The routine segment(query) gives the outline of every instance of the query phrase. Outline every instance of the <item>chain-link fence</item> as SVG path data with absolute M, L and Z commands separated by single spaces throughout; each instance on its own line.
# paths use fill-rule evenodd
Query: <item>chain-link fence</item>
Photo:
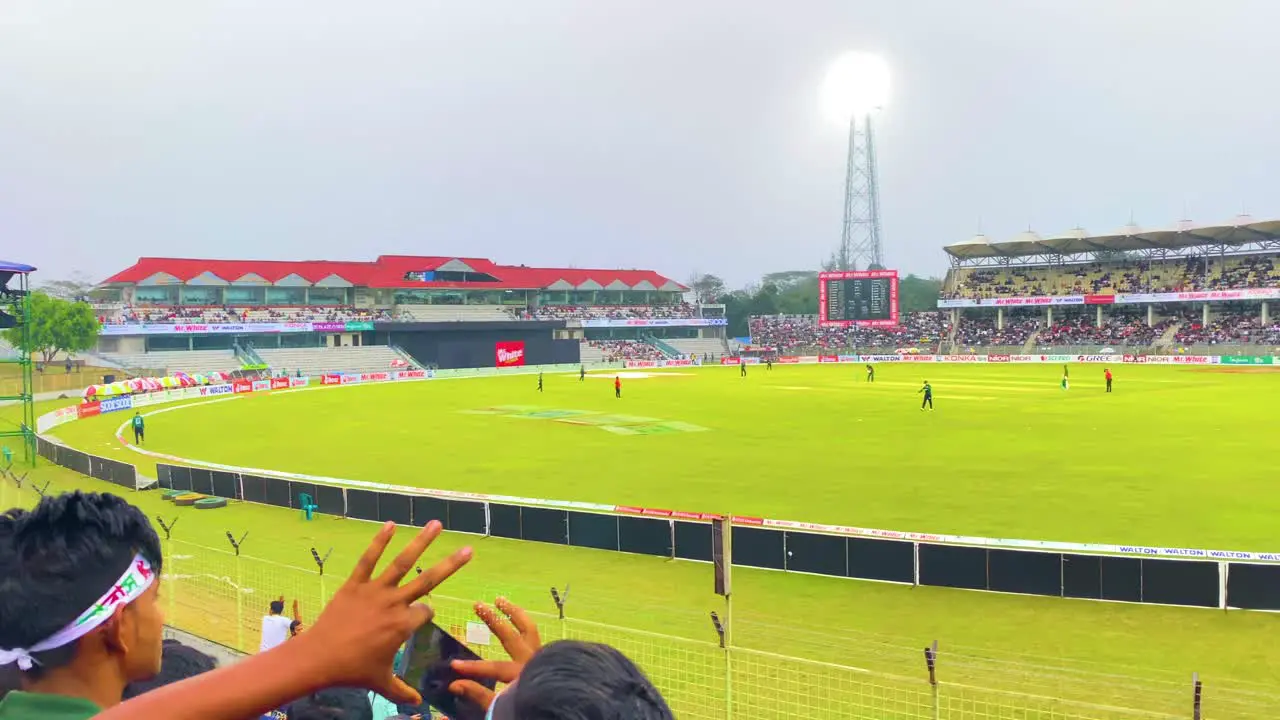
M 957 719 L 1002 718 L 1036 720 L 1196 718 L 1195 692 L 1192 677 L 1153 678 L 1149 672 L 1127 674 L 1126 670 L 1031 657 L 987 657 L 979 650 L 944 647 L 928 660 L 924 641 L 915 647 L 899 638 L 878 638 L 836 628 L 820 629 L 749 616 L 733 619 L 723 612 L 727 633 L 720 638 L 706 619 L 704 635 L 688 631 L 697 623 L 673 622 L 676 632 L 663 634 L 578 617 L 613 616 L 623 604 L 608 611 L 566 605 L 564 616 L 557 612 L 546 589 L 502 587 L 502 593 L 524 604 L 538 623 L 544 640 L 571 639 L 608 643 L 625 653 L 646 670 L 680 718 L 744 718 Z M 350 568 L 287 565 L 176 540 L 165 540 L 165 599 L 168 625 L 247 653 L 257 651 L 262 617 L 272 599 L 298 600 L 305 624 L 312 621 L 339 586 Z M 1235 683 L 1205 687 L 1202 700 L 1213 718 L 1264 717 L 1280 711 L 1280 694 L 1268 687 Z M 437 623 L 464 638 L 468 623 L 479 622 L 473 613 L 473 600 L 432 593 Z M 483 657 L 503 655 L 495 638 L 491 646 L 472 646 Z M 774 651 L 784 638 L 788 654 Z M 542 610 L 535 606 L 539 596 L 545 598 Z

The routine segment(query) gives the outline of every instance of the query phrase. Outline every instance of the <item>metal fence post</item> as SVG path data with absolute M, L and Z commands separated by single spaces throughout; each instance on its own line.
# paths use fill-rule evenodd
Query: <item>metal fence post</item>
M 567 621 L 565 611 L 565 606 L 569 593 L 571 587 L 567 583 L 563 594 L 559 593 L 554 586 L 549 589 L 553 600 L 557 608 L 561 641 L 567 638 Z
M 167 523 L 163 518 L 157 515 L 156 519 L 162 529 L 164 536 L 164 544 L 162 551 L 167 557 L 167 559 L 170 564 L 169 572 L 173 575 L 173 552 L 171 534 L 179 519 L 176 515 L 172 521 Z M 177 582 L 170 583 L 166 593 L 168 608 L 167 612 L 171 623 L 174 616 L 174 603 L 177 586 Z
M 324 571 L 324 566 L 332 552 L 331 546 L 322 558 L 315 547 L 311 547 L 310 551 L 314 561 L 318 567 L 320 596 L 317 606 L 317 614 L 323 609 L 327 601 Z M 421 569 L 419 568 L 417 573 L 421 574 Z
M 938 720 L 940 715 L 939 688 L 936 673 L 936 663 L 938 643 L 936 639 L 932 645 L 924 649 L 924 653 L 932 697 L 932 716 L 933 720 Z
M 1198 672 L 1193 674 L 1193 720 L 1202 720 L 1202 683 L 1198 676 Z
M 243 652 L 246 648 L 243 636 L 244 631 L 243 612 L 243 587 L 242 564 L 240 550 L 241 545 L 249 533 L 247 531 L 237 540 L 230 531 L 226 531 L 226 537 L 233 548 L 235 556 L 236 576 L 236 585 L 234 592 L 236 599 L 236 627 L 237 648 Z

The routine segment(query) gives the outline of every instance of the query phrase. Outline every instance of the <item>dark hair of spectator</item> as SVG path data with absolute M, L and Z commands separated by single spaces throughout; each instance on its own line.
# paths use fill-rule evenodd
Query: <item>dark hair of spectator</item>
M 345 688 L 331 688 L 294 701 L 287 710 L 287 720 L 372 720 L 372 708 L 367 691 Z
M 20 673 L 16 665 L 0 666 L 0 701 L 10 692 L 21 689 L 20 684 Z
M 171 639 L 165 639 L 163 645 L 161 670 L 159 674 L 150 680 L 130 683 L 124 690 L 123 697 L 126 700 L 149 691 L 217 669 L 217 662 L 213 657 Z
M 302 625 L 300 621 L 296 619 L 290 622 L 289 631 L 291 637 L 295 637 L 298 633 Z
M 278 615 L 283 613 L 284 609 L 284 602 L 277 600 L 271 602 L 269 607 L 271 615 Z
M 158 575 L 162 564 L 160 541 L 144 513 L 116 495 L 79 492 L 44 497 L 32 511 L 12 509 L 0 514 L 0 648 L 27 648 L 54 635 L 95 603 L 118 580 L 138 553 L 144 556 Z M 78 643 L 34 654 L 37 664 L 26 675 L 37 678 L 42 670 L 67 665 L 75 656 Z
M 634 663 L 619 651 L 607 645 L 574 641 L 559 641 L 547 645 L 528 662 L 512 690 L 514 697 L 504 699 L 513 703 L 511 715 L 520 720 L 595 720 L 601 718 L 614 718 L 667 720 L 675 717 L 657 689 Z

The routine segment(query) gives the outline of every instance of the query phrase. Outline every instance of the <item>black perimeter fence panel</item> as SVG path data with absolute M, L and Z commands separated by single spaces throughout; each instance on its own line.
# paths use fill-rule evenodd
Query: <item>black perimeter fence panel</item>
M 37 451 L 40 456 L 53 463 L 74 471 L 82 475 L 101 480 L 132 490 L 137 489 L 137 475 L 135 466 L 117 461 L 93 455 L 54 443 L 42 437 L 37 437 Z
M 882 538 L 852 537 L 738 524 L 732 530 L 732 560 L 734 565 L 834 577 L 1042 596 L 1199 607 L 1280 610 L 1280 565 L 1207 558 L 1133 557 L 942 544 Z M 322 515 L 419 526 L 438 519 L 446 530 L 496 537 L 707 562 L 713 557 L 710 522 L 572 510 L 339 487 L 276 478 L 158 464 L 158 486 L 298 510 L 302 493 L 311 497 Z M 40 454 L 68 467 L 101 468 L 95 476 L 133 488 L 133 467 L 42 442 Z M 45 455 L 47 446 L 55 449 L 58 457 Z

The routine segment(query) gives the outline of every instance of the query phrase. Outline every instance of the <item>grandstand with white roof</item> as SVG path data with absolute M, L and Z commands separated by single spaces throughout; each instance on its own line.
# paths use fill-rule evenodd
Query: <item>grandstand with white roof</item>
M 1051 347 L 1098 351 L 1104 347 L 1144 347 L 1172 351 L 1247 352 L 1280 344 L 1280 330 L 1274 320 L 1276 302 L 1280 299 L 1280 220 L 1257 221 L 1245 215 L 1222 225 L 1197 225 L 1187 222 L 1167 230 L 1145 230 L 1131 224 L 1114 233 L 1092 235 L 1080 229 L 1047 238 L 1028 231 L 1001 242 L 982 235 L 944 247 L 951 263 L 938 307 L 950 312 L 954 345 L 960 347 L 992 341 L 1028 350 Z
M 1114 233 L 1093 235 L 1081 229 L 1046 238 L 1028 231 L 1002 242 L 982 235 L 944 247 L 951 264 L 935 311 L 902 313 L 898 328 L 822 327 L 815 316 L 772 316 L 751 318 L 751 346 L 762 352 L 803 355 L 856 349 L 869 352 L 1068 354 L 1161 353 L 1264 355 L 1280 352 L 1280 326 L 1275 313 L 1280 297 L 1280 220 L 1256 221 L 1244 215 L 1229 224 L 1200 226 L 1185 222 L 1169 230 L 1144 230 L 1131 224 Z

